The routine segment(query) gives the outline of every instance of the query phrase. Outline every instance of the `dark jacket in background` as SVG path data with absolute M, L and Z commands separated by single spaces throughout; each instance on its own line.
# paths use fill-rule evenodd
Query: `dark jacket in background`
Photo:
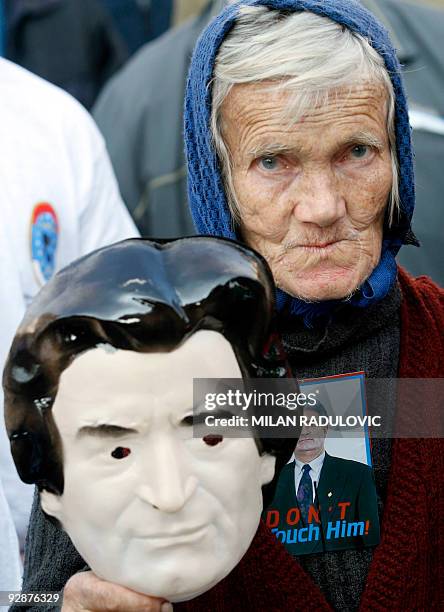
M 4 7 L 3 0 L 0 0 L 0 57 L 4 57 L 4 44 L 5 30 L 5 26 Z
M 123 197 L 142 235 L 154 237 L 173 237 L 194 232 L 186 201 L 186 178 L 182 132 L 182 115 L 185 80 L 193 47 L 200 33 L 211 17 L 222 8 L 223 0 L 213 0 L 202 15 L 143 47 L 106 86 L 93 110 L 94 116 L 105 137 Z M 399 261 L 414 275 L 427 274 L 444 287 L 444 267 L 442 263 L 441 247 L 444 216 L 444 61 L 442 53 L 442 33 L 444 29 L 444 11 L 399 0 L 362 0 L 364 5 L 376 15 L 390 30 L 401 61 L 405 67 L 404 75 L 411 111 L 411 120 L 414 127 L 413 138 L 416 154 L 416 177 L 417 199 L 413 228 L 422 245 L 419 249 L 412 246 L 402 248 Z M 421 121 L 421 111 L 436 123 Z
M 144 44 L 156 38 L 170 28 L 173 14 L 173 0 L 101 0 L 102 4 L 105 6 L 112 16 L 115 24 L 121 35 L 125 41 L 131 55 Z
M 123 197 L 142 235 L 161 238 L 195 233 L 187 203 L 186 175 L 183 139 L 183 98 L 188 67 L 196 40 L 210 18 L 222 8 L 224 0 L 213 0 L 201 15 L 179 27 L 171 30 L 153 42 L 143 47 L 109 83 L 100 96 L 93 110 L 93 114 L 105 138 Z
M 128 55 L 126 48 L 115 27 L 111 17 L 98 0 L 5 0 L 6 28 L 5 57 L 66 90 L 76 98 L 87 108 L 91 107 L 104 84 L 115 71 L 122 66 Z
M 420 249 L 411 246 L 402 248 L 397 260 L 414 275 L 428 275 L 444 287 L 444 266 L 441 252 L 444 221 L 444 59 L 442 42 L 444 33 L 444 10 L 428 6 L 421 2 L 407 2 L 403 0 L 360 0 L 388 28 L 403 69 L 403 79 L 407 91 L 411 124 L 413 128 L 413 143 L 415 154 L 415 178 L 417 202 L 413 222 L 413 229 L 422 246 Z

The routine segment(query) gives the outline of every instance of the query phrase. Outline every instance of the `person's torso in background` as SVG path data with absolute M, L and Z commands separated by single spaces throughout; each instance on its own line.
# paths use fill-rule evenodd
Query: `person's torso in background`
M 115 27 L 111 17 L 98 0 L 3 0 L 6 25 L 5 31 L 4 52 L 5 57 L 64 89 L 80 101 L 86 108 L 90 108 L 102 87 L 112 74 L 126 61 L 128 54 L 124 43 Z
M 217 14 L 224 4 L 224 0 L 213 0 L 205 3 L 205 10 L 198 16 L 179 27 L 172 29 L 152 43 L 145 45 L 109 83 L 101 94 L 93 110 L 93 114 L 105 138 L 124 199 L 142 235 L 160 238 L 196 234 L 187 203 L 187 188 L 183 138 L 183 98 L 189 63 L 196 40 L 210 18 Z
M 416 204 L 412 227 L 422 247 L 403 246 L 397 260 L 414 275 L 427 275 L 444 287 L 444 259 L 441 253 L 444 219 L 444 58 L 442 51 L 442 42 L 444 34 L 444 10 L 438 10 L 423 3 L 406 2 L 402 0 L 360 0 L 389 30 L 403 68 L 403 77 L 407 92 L 415 156 Z

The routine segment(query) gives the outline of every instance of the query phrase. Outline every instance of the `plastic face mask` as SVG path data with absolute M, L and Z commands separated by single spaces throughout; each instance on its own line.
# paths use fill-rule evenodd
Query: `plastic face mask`
M 241 378 L 241 372 L 230 343 L 221 334 L 211 331 L 200 331 L 171 353 L 141 353 L 97 347 L 81 354 L 62 374 L 52 413 L 63 442 L 64 490 L 61 497 L 43 490 L 41 500 L 43 510 L 59 519 L 80 553 L 96 574 L 105 579 L 144 593 L 165 598 L 172 602 L 190 599 L 206 591 L 222 579 L 235 567 L 247 550 L 257 529 L 262 508 L 262 486 L 274 477 L 275 458 L 269 455 L 260 456 L 253 439 L 225 439 L 214 445 L 208 445 L 203 438 L 194 438 L 186 417 L 192 415 L 193 393 L 193 378 Z

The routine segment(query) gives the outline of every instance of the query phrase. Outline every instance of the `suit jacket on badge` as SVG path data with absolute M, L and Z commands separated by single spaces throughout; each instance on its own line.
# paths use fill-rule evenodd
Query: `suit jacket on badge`
M 320 552 L 327 550 L 351 549 L 359 547 L 376 545 L 379 541 L 379 524 L 376 491 L 371 468 L 362 463 L 333 456 L 326 453 L 321 472 L 314 507 L 319 510 L 320 524 L 313 517 L 312 524 L 319 527 L 319 538 L 306 542 L 294 542 L 294 530 L 305 526 L 301 520 L 295 524 L 295 512 L 290 512 L 290 521 L 287 520 L 287 512 L 299 507 L 296 495 L 294 474 L 295 462 L 287 464 L 283 469 L 280 476 L 273 501 L 268 510 L 278 511 L 279 519 L 278 530 L 283 531 L 290 542 L 286 541 L 285 545 L 291 554 L 296 555 Z M 348 523 L 352 522 L 369 521 L 367 535 L 334 538 L 334 530 L 328 538 L 328 526 L 329 522 L 335 527 L 338 521 L 342 528 L 342 518 Z M 339 505 L 347 501 L 350 505 L 345 508 Z

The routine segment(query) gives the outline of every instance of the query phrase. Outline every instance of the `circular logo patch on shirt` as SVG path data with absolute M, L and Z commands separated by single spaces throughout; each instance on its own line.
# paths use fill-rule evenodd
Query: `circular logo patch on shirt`
M 38 281 L 42 285 L 51 278 L 55 271 L 57 246 L 58 242 L 58 231 L 59 227 L 56 212 L 50 203 L 37 203 L 33 210 L 31 220 L 31 254 L 33 265 Z

